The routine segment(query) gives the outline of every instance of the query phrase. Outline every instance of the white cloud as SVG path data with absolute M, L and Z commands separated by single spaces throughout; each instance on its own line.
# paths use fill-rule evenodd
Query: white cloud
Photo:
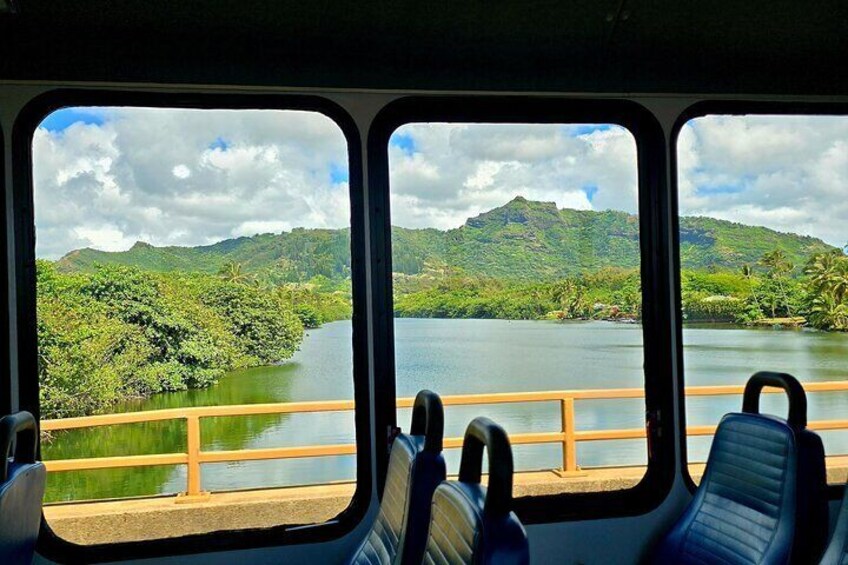
M 37 256 L 56 258 L 75 248 L 89 246 L 106 250 L 128 249 L 137 239 L 157 245 L 199 245 L 236 236 L 289 229 L 293 226 L 320 227 L 345 227 L 350 223 L 348 184 L 331 177 L 347 167 L 346 141 L 339 128 L 329 119 L 317 113 L 293 111 L 236 111 L 133 108 L 100 108 L 103 124 L 76 123 L 60 131 L 36 130 L 33 142 Z
M 232 236 L 237 237 L 246 236 L 250 236 L 261 233 L 278 233 L 284 231 L 290 231 L 293 226 L 288 221 L 245 221 L 232 230 Z
M 121 251 L 132 245 L 134 241 L 125 237 L 122 231 L 116 225 L 104 225 L 99 227 L 81 226 L 73 228 L 73 231 L 79 239 L 89 242 L 89 246 L 108 251 Z
M 818 237 L 833 245 L 844 246 L 848 240 L 848 118 L 827 116 L 709 116 L 693 120 L 681 130 L 678 146 L 680 209 L 682 214 L 708 216 Z
M 518 195 L 534 200 L 553 201 L 560 207 L 584 209 L 617 209 L 635 213 L 637 206 L 637 179 L 635 142 L 631 134 L 621 127 L 586 128 L 582 135 L 575 128 L 544 124 L 412 124 L 401 127 L 394 135 L 403 142 L 389 145 L 393 224 L 409 227 L 454 228 L 464 223 L 467 218 L 504 204 Z
M 349 188 L 342 173 L 347 163 L 345 139 L 335 124 L 319 114 L 293 111 L 226 111 L 113 108 L 98 110 L 102 125 L 77 123 L 61 131 L 36 130 L 33 146 L 38 256 L 55 258 L 83 245 L 111 250 L 126 249 L 139 239 L 157 245 L 200 245 L 232 237 L 304 227 L 341 227 L 350 225 Z M 623 127 L 577 127 L 553 125 L 409 124 L 395 132 L 404 142 L 389 147 L 393 224 L 409 227 L 455 228 L 474 215 L 502 205 L 519 194 L 532 200 L 554 201 L 561 208 L 637 211 L 636 149 L 633 137 Z M 848 241 L 848 117 L 741 117 L 717 116 L 697 119 L 682 129 L 678 146 L 680 205 L 682 214 L 709 216 L 817 236 L 840 246 Z
M 181 179 L 185 179 L 191 176 L 191 170 L 185 165 L 181 164 L 176 166 L 172 170 L 172 174 L 177 178 Z

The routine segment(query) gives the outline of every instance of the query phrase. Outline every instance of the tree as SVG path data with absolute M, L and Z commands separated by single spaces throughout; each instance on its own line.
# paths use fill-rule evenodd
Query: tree
M 836 302 L 843 302 L 848 296 L 848 258 L 839 249 L 834 251 L 813 256 L 806 267 L 805 272 L 810 278 L 811 285 L 817 292 L 832 294 Z
M 578 281 L 569 278 L 553 285 L 552 290 L 552 299 L 558 305 L 564 319 L 572 319 L 584 317 L 588 315 L 589 307 L 585 300 L 585 291 L 582 284 Z
M 766 277 L 774 282 L 782 304 L 774 299 L 771 303 L 772 317 L 776 317 L 777 309 L 783 307 L 788 317 L 792 317 L 792 306 L 790 302 L 787 290 L 787 279 L 794 269 L 794 265 L 789 261 L 785 253 L 780 249 L 775 249 L 774 251 L 764 254 L 759 263 L 768 269 Z
M 198 289 L 200 302 L 214 310 L 225 322 L 229 330 L 236 338 L 236 344 L 242 353 L 251 359 L 251 364 L 267 364 L 279 362 L 290 357 L 301 343 L 303 336 L 303 325 L 297 316 L 280 298 L 278 294 L 267 292 L 252 286 L 220 281 L 205 281 L 203 287 Z
M 810 322 L 816 327 L 826 329 L 844 330 L 848 329 L 848 258 L 839 249 L 828 253 L 817 254 L 811 258 L 804 271 L 808 278 L 808 302 Z
M 210 386 L 227 371 L 235 368 L 279 362 L 292 356 L 303 338 L 303 326 L 288 301 L 283 301 L 276 291 L 227 281 L 209 274 L 157 273 L 120 265 L 99 266 L 92 273 L 61 273 L 50 262 L 38 261 L 37 266 L 37 300 L 38 368 L 42 414 L 46 418 L 85 415 L 105 410 L 115 403 L 160 392 Z M 341 309 L 350 305 L 339 295 L 323 309 L 330 315 L 343 315 Z
M 741 316 L 748 321 L 752 321 L 763 316 L 762 309 L 759 298 L 758 299 L 757 287 L 754 283 L 755 279 L 755 272 L 752 266 L 748 264 L 744 264 L 741 269 L 743 278 L 751 285 L 750 303 L 746 313 Z
M 848 304 L 837 302 L 832 295 L 827 294 L 823 294 L 812 299 L 809 315 L 809 321 L 815 327 L 823 329 L 844 331 L 848 329 Z
M 228 261 L 223 264 L 218 273 L 222 279 L 228 282 L 240 284 L 248 284 L 253 282 L 254 276 L 244 273 L 241 263 L 233 261 Z

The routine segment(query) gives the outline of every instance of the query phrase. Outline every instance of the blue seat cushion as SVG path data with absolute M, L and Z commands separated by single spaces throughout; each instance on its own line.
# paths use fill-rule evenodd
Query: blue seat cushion
M 0 562 L 5 565 L 30 564 L 33 558 L 35 546 L 40 528 L 41 514 L 41 503 L 45 488 L 46 474 L 45 466 L 41 462 L 22 464 L 10 462 L 7 481 L 0 485 Z
M 661 542 L 654 559 L 656 563 L 784 564 L 789 562 L 792 551 L 797 508 L 798 448 L 795 431 L 783 420 L 759 414 L 735 413 L 726 415 L 720 423 L 715 435 L 702 481 L 693 499 L 677 523 Z

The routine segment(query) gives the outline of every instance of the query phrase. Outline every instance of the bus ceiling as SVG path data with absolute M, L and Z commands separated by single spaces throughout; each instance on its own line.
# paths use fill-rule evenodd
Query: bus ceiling
M 331 1 L 214 3 L 157 1 L 113 4 L 107 0 L 81 0 L 57 3 L 46 0 L 1 0 L 0 5 L 0 80 L 101 81 L 419 90 L 485 90 L 533 92 L 696 93 L 803 95 L 844 95 L 848 89 L 848 76 L 838 72 L 848 51 L 848 3 L 837 0 L 808 3 L 782 3 L 779 9 L 765 0 L 741 3 L 723 0 L 699 6 L 667 0 L 601 0 L 596 2 L 418 3 L 357 3 L 356 9 L 341 9 Z

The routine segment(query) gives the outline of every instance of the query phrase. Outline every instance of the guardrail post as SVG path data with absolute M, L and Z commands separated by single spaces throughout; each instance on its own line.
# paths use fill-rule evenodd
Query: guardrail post
M 208 500 L 211 493 L 201 491 L 201 476 L 200 453 L 201 444 L 200 423 L 200 418 L 196 415 L 186 415 L 187 435 L 187 491 L 177 498 L 177 502 L 190 502 Z
M 577 464 L 575 430 L 575 417 L 574 415 L 575 405 L 573 397 L 564 397 L 560 399 L 561 421 L 561 428 L 563 436 L 562 445 L 562 468 L 554 471 L 561 477 L 566 477 L 583 476 L 587 473 L 581 471 Z

